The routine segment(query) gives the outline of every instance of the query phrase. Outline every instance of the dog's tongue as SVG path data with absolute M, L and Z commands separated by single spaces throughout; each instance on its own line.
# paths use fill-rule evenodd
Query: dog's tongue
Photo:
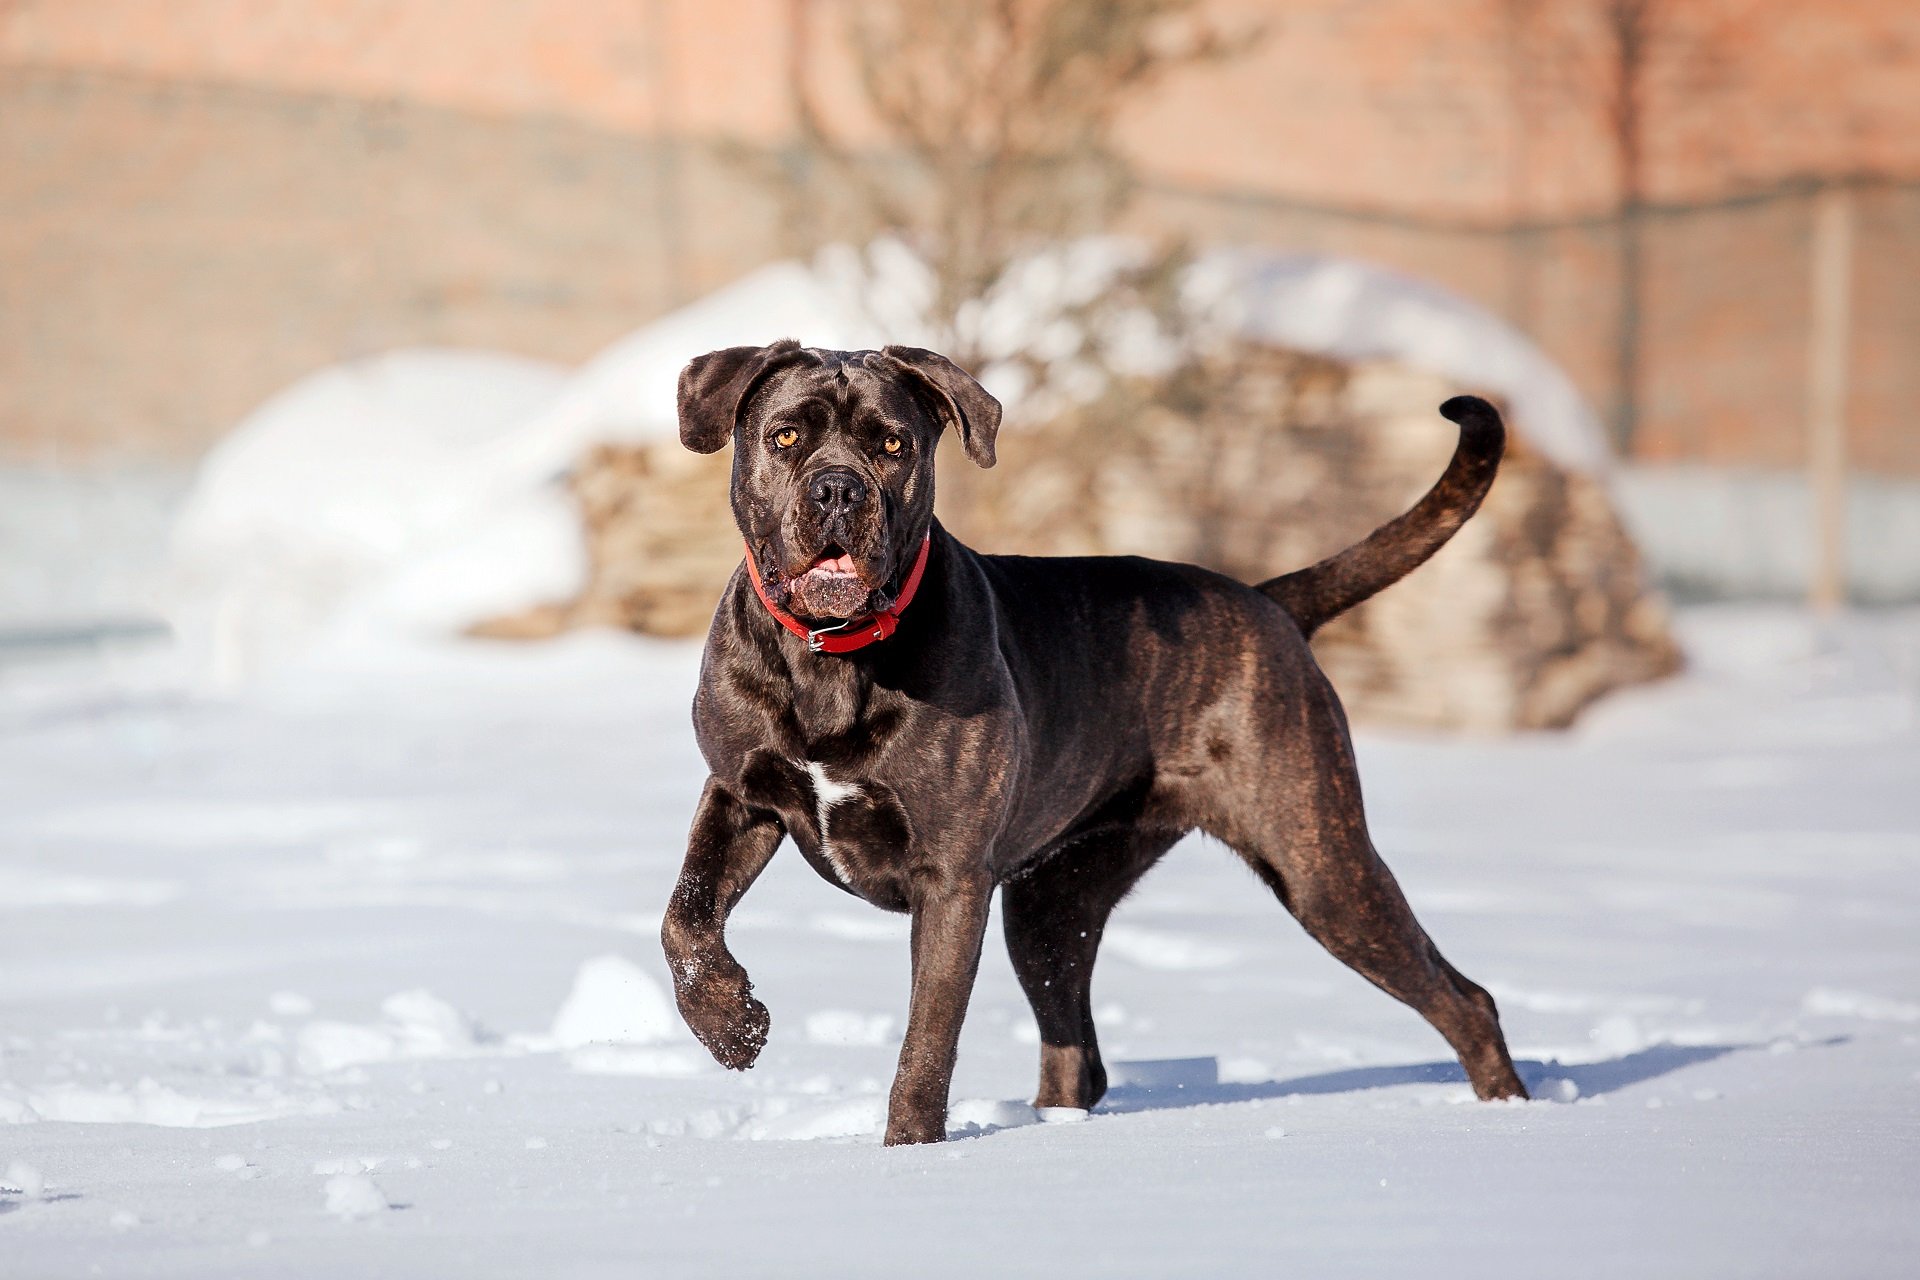
M 855 573 L 855 566 L 850 554 L 843 553 L 835 557 L 824 556 L 814 561 L 811 570 L 850 575 Z

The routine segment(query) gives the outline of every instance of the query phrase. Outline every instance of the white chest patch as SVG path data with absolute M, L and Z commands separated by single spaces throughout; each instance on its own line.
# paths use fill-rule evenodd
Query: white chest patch
M 835 804 L 858 795 L 861 791 L 857 784 L 836 782 L 827 776 L 823 764 L 809 761 L 804 765 L 814 785 L 816 808 L 816 818 L 820 836 L 820 851 L 844 882 L 851 883 L 845 869 L 834 856 L 829 837 L 830 810 Z

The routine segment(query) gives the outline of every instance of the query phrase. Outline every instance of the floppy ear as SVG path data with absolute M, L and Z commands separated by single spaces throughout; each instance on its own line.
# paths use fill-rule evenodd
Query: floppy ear
M 796 341 L 785 339 L 765 347 L 741 346 L 714 351 L 692 359 L 680 374 L 677 393 L 679 432 L 683 445 L 696 453 L 709 454 L 720 450 L 730 439 L 740 410 L 763 376 L 792 361 L 802 350 Z
M 936 401 L 942 405 L 948 426 L 958 431 L 967 456 L 980 467 L 989 468 L 995 464 L 995 442 L 1002 415 L 1002 405 L 969 374 L 947 358 L 931 351 L 913 347 L 889 345 L 882 352 L 934 392 Z

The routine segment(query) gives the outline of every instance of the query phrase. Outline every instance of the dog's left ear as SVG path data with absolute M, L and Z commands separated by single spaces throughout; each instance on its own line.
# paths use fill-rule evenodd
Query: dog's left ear
M 995 462 L 995 442 L 1002 416 L 1002 405 L 969 374 L 944 356 L 928 350 L 913 347 L 888 345 L 880 353 L 896 362 L 908 373 L 932 390 L 948 421 L 946 425 L 958 432 L 966 455 L 981 468 L 991 468 Z
M 679 432 L 683 445 L 696 453 L 707 454 L 719 451 L 731 438 L 739 411 L 760 381 L 770 372 L 791 362 L 803 351 L 796 341 L 785 339 L 765 347 L 741 346 L 714 351 L 692 359 L 679 375 L 677 396 Z

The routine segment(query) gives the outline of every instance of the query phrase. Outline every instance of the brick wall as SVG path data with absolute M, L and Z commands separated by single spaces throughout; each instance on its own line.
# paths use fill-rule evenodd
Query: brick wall
M 728 139 L 763 158 L 787 136 L 785 78 L 799 16 L 825 98 L 859 126 L 836 33 L 843 0 L 10 0 L 0 23 L 0 451 L 189 454 L 291 377 L 343 357 L 404 342 L 469 342 L 571 360 L 683 299 L 790 247 L 770 190 L 722 154 Z M 1131 217 L 1141 227 L 1362 255 L 1440 281 L 1509 317 L 1556 356 L 1604 411 L 1617 401 L 1621 173 L 1607 113 L 1618 72 L 1604 0 L 1219 0 L 1224 23 L 1264 23 L 1268 35 L 1245 60 L 1169 83 L 1122 120 L 1122 137 L 1153 185 Z M 1903 0 L 1650 0 L 1641 78 L 1645 267 L 1636 451 L 1643 456 L 1790 465 L 1797 460 L 1806 345 L 1806 178 L 1863 175 L 1856 280 L 1853 429 L 1862 466 L 1920 475 L 1920 102 L 1920 8 Z
M 0 74 L 0 452 L 35 460 L 101 455 L 192 456 L 263 399 L 299 376 L 343 359 L 409 343 L 477 345 L 574 362 L 678 301 L 728 281 L 771 253 L 779 231 L 764 191 L 702 147 L 675 150 L 677 187 L 702 216 L 678 219 L 661 201 L 662 149 L 644 139 L 551 120 L 479 117 L 430 107 L 67 72 Z

